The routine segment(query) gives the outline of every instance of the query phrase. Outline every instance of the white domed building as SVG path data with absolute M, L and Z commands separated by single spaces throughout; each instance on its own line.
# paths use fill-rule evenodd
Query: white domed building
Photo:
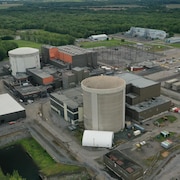
M 117 132 L 123 129 L 125 124 L 125 90 L 126 84 L 124 80 L 118 77 L 112 76 L 97 76 L 93 77 L 87 78 L 81 82 L 81 86 L 83 90 L 83 95 L 84 117 L 84 123 L 85 129 L 89 130 L 106 131 L 110 131 Z
M 35 48 L 25 47 L 20 47 L 22 48 L 17 48 L 13 50 L 10 50 L 8 53 L 13 76 L 16 76 L 17 73 L 26 73 L 26 69 L 29 68 L 40 68 L 40 63 L 39 50 Z

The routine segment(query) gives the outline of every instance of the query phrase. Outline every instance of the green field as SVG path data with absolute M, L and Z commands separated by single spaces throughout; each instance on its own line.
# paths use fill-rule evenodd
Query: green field
M 113 40 L 99 41 L 94 41 L 86 42 L 82 42 L 78 45 L 80 45 L 80 47 L 87 48 L 104 47 L 114 47 L 123 45 L 132 44 L 133 44 L 132 42 L 124 41 L 125 40 L 121 40 L 111 39 Z
M 32 41 L 18 40 L 9 40 L 18 44 L 18 47 L 30 47 L 40 49 L 42 45 L 43 44 L 32 42 Z
M 22 6 L 24 4 L 15 4 L 11 3 L 13 4 L 3 3 L 5 4 L 0 4 L 0 9 L 6 9 L 12 7 L 18 6 Z
M 180 8 L 180 4 L 167 4 L 166 7 L 167 8 L 171 9 Z
M 169 45 L 176 48 L 180 48 L 180 43 L 173 43 L 175 44 L 171 44 Z

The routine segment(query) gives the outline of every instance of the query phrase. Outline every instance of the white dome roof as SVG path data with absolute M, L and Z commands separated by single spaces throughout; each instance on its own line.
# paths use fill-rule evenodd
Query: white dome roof
M 21 48 L 17 48 L 8 52 L 10 56 L 11 55 L 25 55 L 30 54 L 39 53 L 39 50 L 34 48 L 26 47 L 19 47 Z

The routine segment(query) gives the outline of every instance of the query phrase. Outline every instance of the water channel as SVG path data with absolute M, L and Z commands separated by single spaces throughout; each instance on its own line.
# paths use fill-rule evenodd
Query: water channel
M 41 179 L 39 176 L 38 172 L 39 170 L 37 166 L 33 161 L 29 154 L 26 153 L 22 147 L 23 146 L 17 145 L 13 145 L 2 149 L 0 149 L 0 166 L 2 170 L 2 171 L 6 176 L 7 172 L 8 174 L 12 174 L 14 170 L 18 171 L 19 175 L 27 180 L 39 180 Z

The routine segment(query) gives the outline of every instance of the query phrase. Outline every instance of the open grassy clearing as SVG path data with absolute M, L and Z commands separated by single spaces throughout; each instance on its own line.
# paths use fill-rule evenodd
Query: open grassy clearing
M 0 9 L 6 9 L 12 7 L 18 6 L 22 6 L 24 4 L 15 4 L 11 3 L 13 4 L 5 3 L 4 4 L 0 4 Z
M 176 48 L 180 48 L 180 43 L 173 43 L 175 44 L 171 44 L 169 45 Z
M 81 47 L 86 48 L 102 47 L 112 47 L 124 45 L 130 44 L 134 44 L 134 43 L 122 40 L 119 40 L 113 39 L 111 40 L 101 41 L 97 41 L 81 42 L 80 45 Z
M 171 9 L 180 8 L 180 4 L 167 4 L 166 7 L 167 8 Z
M 18 47 L 30 47 L 40 49 L 42 45 L 42 44 L 29 41 L 21 40 L 9 40 L 18 44 Z
M 172 123 L 178 119 L 174 116 L 172 116 L 168 115 L 170 116 L 165 116 L 160 118 L 155 121 L 155 122 L 159 122 L 157 123 L 161 124 L 165 122 L 169 122 Z

